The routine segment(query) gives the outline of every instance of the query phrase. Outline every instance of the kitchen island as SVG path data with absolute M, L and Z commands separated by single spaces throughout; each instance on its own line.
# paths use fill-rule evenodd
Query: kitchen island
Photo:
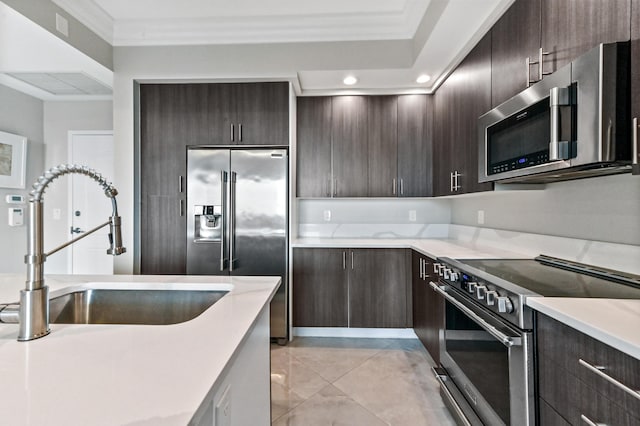
M 147 276 L 129 275 L 99 276 L 58 276 L 46 276 L 46 282 L 54 296 L 61 288 L 91 286 L 100 287 L 138 285 L 179 288 L 187 284 L 192 287 L 200 285 L 230 291 L 225 296 L 193 320 L 173 325 L 79 325 L 51 324 L 51 335 L 28 342 L 16 342 L 18 328 L 16 324 L 0 324 L 0 376 L 6 391 L 0 401 L 3 424 L 20 425 L 185 425 L 189 424 L 266 425 L 270 424 L 269 303 L 280 283 L 279 277 Z M 16 302 L 24 285 L 24 276 L 3 274 L 0 278 L 0 302 Z

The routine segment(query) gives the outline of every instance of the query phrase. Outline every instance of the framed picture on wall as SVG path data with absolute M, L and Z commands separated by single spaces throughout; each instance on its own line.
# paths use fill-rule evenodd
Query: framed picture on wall
M 27 145 L 27 138 L 23 136 L 8 133 L 0 131 L 0 187 L 5 188 L 25 188 L 26 173 Z

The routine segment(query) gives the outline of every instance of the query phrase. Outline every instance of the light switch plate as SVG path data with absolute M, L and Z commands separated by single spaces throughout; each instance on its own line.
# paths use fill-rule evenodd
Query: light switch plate
M 324 221 L 331 221 L 331 210 L 324 210 L 323 213 L 323 217 Z
M 415 222 L 416 220 L 416 210 L 409 210 L 409 221 L 411 222 Z

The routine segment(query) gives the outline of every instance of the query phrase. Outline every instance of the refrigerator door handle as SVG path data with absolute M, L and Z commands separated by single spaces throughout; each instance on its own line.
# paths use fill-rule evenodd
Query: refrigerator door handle
M 229 241 L 229 269 L 231 273 L 234 270 L 235 254 L 235 225 L 236 203 L 236 172 L 231 171 L 230 182 L 230 193 L 229 226 L 230 230 Z
M 227 260 L 225 257 L 226 227 L 227 205 L 226 189 L 227 185 L 228 178 L 228 174 L 225 170 L 221 170 L 221 206 L 222 214 L 220 246 L 220 270 L 221 272 L 225 270 L 225 264 Z

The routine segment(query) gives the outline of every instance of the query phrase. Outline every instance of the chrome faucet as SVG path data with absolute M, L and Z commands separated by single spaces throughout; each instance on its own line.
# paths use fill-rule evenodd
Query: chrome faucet
M 96 171 L 85 166 L 73 165 L 60 165 L 50 169 L 37 179 L 30 192 L 29 209 L 30 215 L 28 233 L 28 252 L 24 259 L 27 266 L 27 275 L 26 288 L 20 292 L 20 305 L 0 305 L 0 322 L 11 323 L 19 323 L 18 341 L 30 341 L 49 334 L 49 307 L 48 288 L 44 282 L 44 263 L 47 257 L 106 226 L 110 226 L 109 240 L 110 246 L 106 253 L 115 256 L 127 252 L 122 245 L 121 226 L 121 219 L 118 215 L 116 199 L 117 189 Z M 112 214 L 106 222 L 61 245 L 46 254 L 43 249 L 43 193 L 50 183 L 57 178 L 67 174 L 83 174 L 95 180 L 102 188 L 106 196 L 112 200 Z

